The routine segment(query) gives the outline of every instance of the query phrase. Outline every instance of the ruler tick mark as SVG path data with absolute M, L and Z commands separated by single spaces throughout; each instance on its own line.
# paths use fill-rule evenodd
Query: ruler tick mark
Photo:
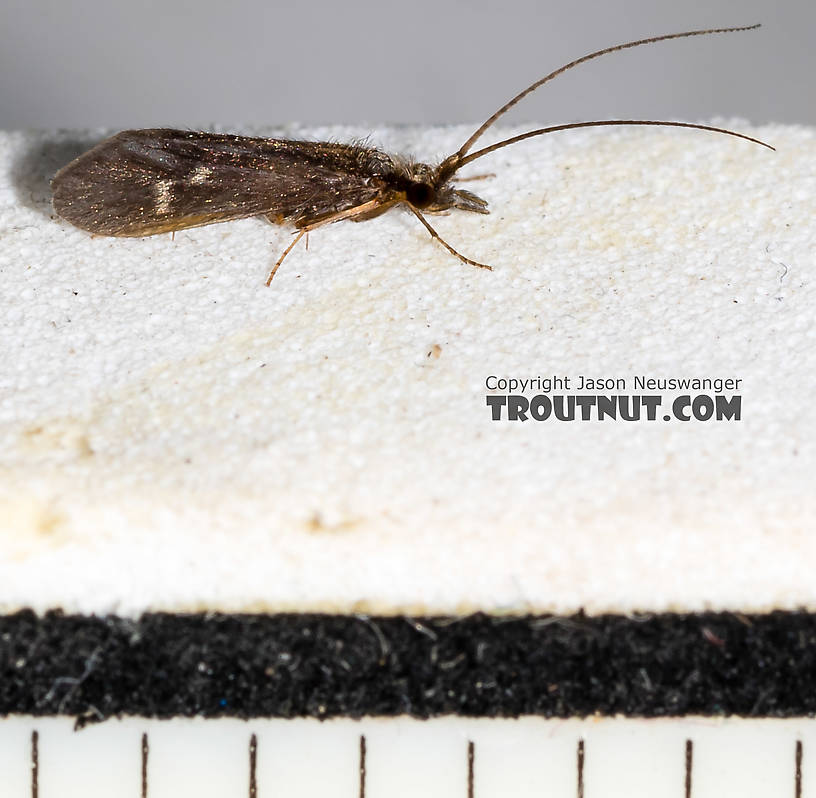
M 692 780 L 693 750 L 693 742 L 691 739 L 687 739 L 685 743 L 685 790 L 684 792 L 685 798 L 691 798 Z
M 366 739 L 364 735 L 361 734 L 359 744 L 359 798 L 365 798 L 366 776 Z
M 584 765 L 585 753 L 584 740 L 580 738 L 577 745 L 577 798 L 584 798 Z
M 141 739 L 141 798 L 147 798 L 148 790 L 148 778 L 147 774 L 148 766 L 148 758 L 149 752 L 148 737 L 147 733 L 143 733 Z
M 475 748 L 473 741 L 468 741 L 467 764 L 467 798 L 474 798 L 474 770 Z
M 257 798 L 257 779 L 256 775 L 257 767 L 257 736 L 253 733 L 250 738 L 249 745 L 249 798 Z
M 31 794 L 32 798 L 38 798 L 38 778 L 39 760 L 38 745 L 39 735 L 37 730 L 33 730 L 31 736 Z
M 801 740 L 797 740 L 795 750 L 795 798 L 801 798 L 802 794 L 802 769 L 803 745 Z

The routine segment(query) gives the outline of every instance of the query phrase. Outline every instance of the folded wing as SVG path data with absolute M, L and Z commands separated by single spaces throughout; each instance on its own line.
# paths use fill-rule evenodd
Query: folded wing
M 58 215 L 80 228 L 99 235 L 124 236 L 143 236 L 263 214 L 274 220 L 302 225 L 313 219 L 336 213 L 388 195 L 387 185 L 372 164 L 380 164 L 389 157 L 378 151 L 354 145 L 268 139 L 164 129 L 125 131 L 103 141 L 58 172 L 52 183 L 54 207 Z

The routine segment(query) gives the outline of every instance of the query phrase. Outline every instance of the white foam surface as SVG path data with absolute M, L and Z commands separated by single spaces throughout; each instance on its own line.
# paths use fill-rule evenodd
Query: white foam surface
M 253 219 L 142 239 L 93 238 L 52 216 L 47 177 L 97 136 L 85 133 L 0 133 L 0 608 L 136 614 L 146 610 L 306 611 L 395 613 L 629 611 L 816 607 L 816 413 L 816 130 L 781 126 L 753 127 L 728 123 L 774 144 L 778 152 L 713 134 L 665 129 L 598 129 L 554 135 L 502 150 L 467 169 L 496 176 L 464 185 L 490 202 L 490 216 L 459 212 L 430 221 L 462 253 L 493 265 L 492 273 L 461 264 L 437 244 L 408 212 L 396 210 L 362 224 L 343 222 L 314 232 L 290 254 L 268 289 L 265 275 L 291 237 L 286 229 Z M 634 377 L 739 377 L 743 417 L 738 421 L 492 421 L 484 381 L 489 376 L 624 377 L 631 395 Z M 372 141 L 431 161 L 456 149 L 471 129 L 379 129 Z M 286 130 L 287 135 L 346 140 L 360 129 Z

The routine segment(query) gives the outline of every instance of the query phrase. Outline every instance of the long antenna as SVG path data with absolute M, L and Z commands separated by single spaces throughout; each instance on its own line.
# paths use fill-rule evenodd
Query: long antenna
M 585 127 L 610 126 L 626 126 L 639 125 L 689 128 L 717 132 L 746 140 L 763 146 L 775 151 L 773 146 L 753 137 L 726 129 L 706 125 L 680 122 L 635 120 L 603 120 L 562 124 L 540 129 L 517 135 L 481 149 L 461 159 L 458 163 L 458 168 L 496 150 L 535 136 L 566 130 Z
M 529 86 L 510 100 L 489 117 L 460 148 L 457 152 L 445 159 L 440 166 L 440 171 L 451 175 L 462 165 L 464 157 L 473 145 L 496 120 L 518 103 L 522 99 L 542 85 L 570 69 L 592 59 L 610 53 L 642 45 L 673 39 L 702 35 L 753 30 L 759 28 L 760 24 L 748 26 L 700 30 L 651 37 L 610 47 L 591 53 L 571 62 L 552 72 Z

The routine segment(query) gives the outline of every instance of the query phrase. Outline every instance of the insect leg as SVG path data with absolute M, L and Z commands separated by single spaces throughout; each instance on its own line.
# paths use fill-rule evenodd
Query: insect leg
M 422 214 L 418 210 L 408 203 L 405 203 L 425 227 L 433 238 L 437 240 L 452 254 L 465 263 L 482 269 L 492 270 L 491 266 L 470 259 L 464 256 L 443 240 L 432 226 L 428 222 Z
M 272 270 L 266 282 L 266 286 L 269 286 L 277 270 L 285 258 L 303 236 L 307 236 L 310 231 L 327 224 L 344 219 L 367 214 L 384 206 L 389 207 L 397 202 L 397 200 L 384 201 L 378 198 L 339 212 L 333 213 L 311 221 L 304 220 L 299 227 L 298 234 L 278 260 Z
M 474 181 L 490 178 L 494 178 L 496 177 L 495 173 L 486 173 L 477 175 L 465 177 L 456 177 L 456 183 Z
M 307 234 L 308 230 L 300 230 L 296 236 L 277 261 L 271 271 L 266 282 L 266 286 L 268 287 L 274 277 L 277 270 L 285 258 L 303 236 Z
M 305 219 L 298 224 L 299 229 L 308 232 L 324 225 L 345 219 L 366 218 L 373 218 L 369 215 L 378 215 L 400 201 L 399 199 L 382 199 L 378 197 L 360 205 L 309 220 Z

